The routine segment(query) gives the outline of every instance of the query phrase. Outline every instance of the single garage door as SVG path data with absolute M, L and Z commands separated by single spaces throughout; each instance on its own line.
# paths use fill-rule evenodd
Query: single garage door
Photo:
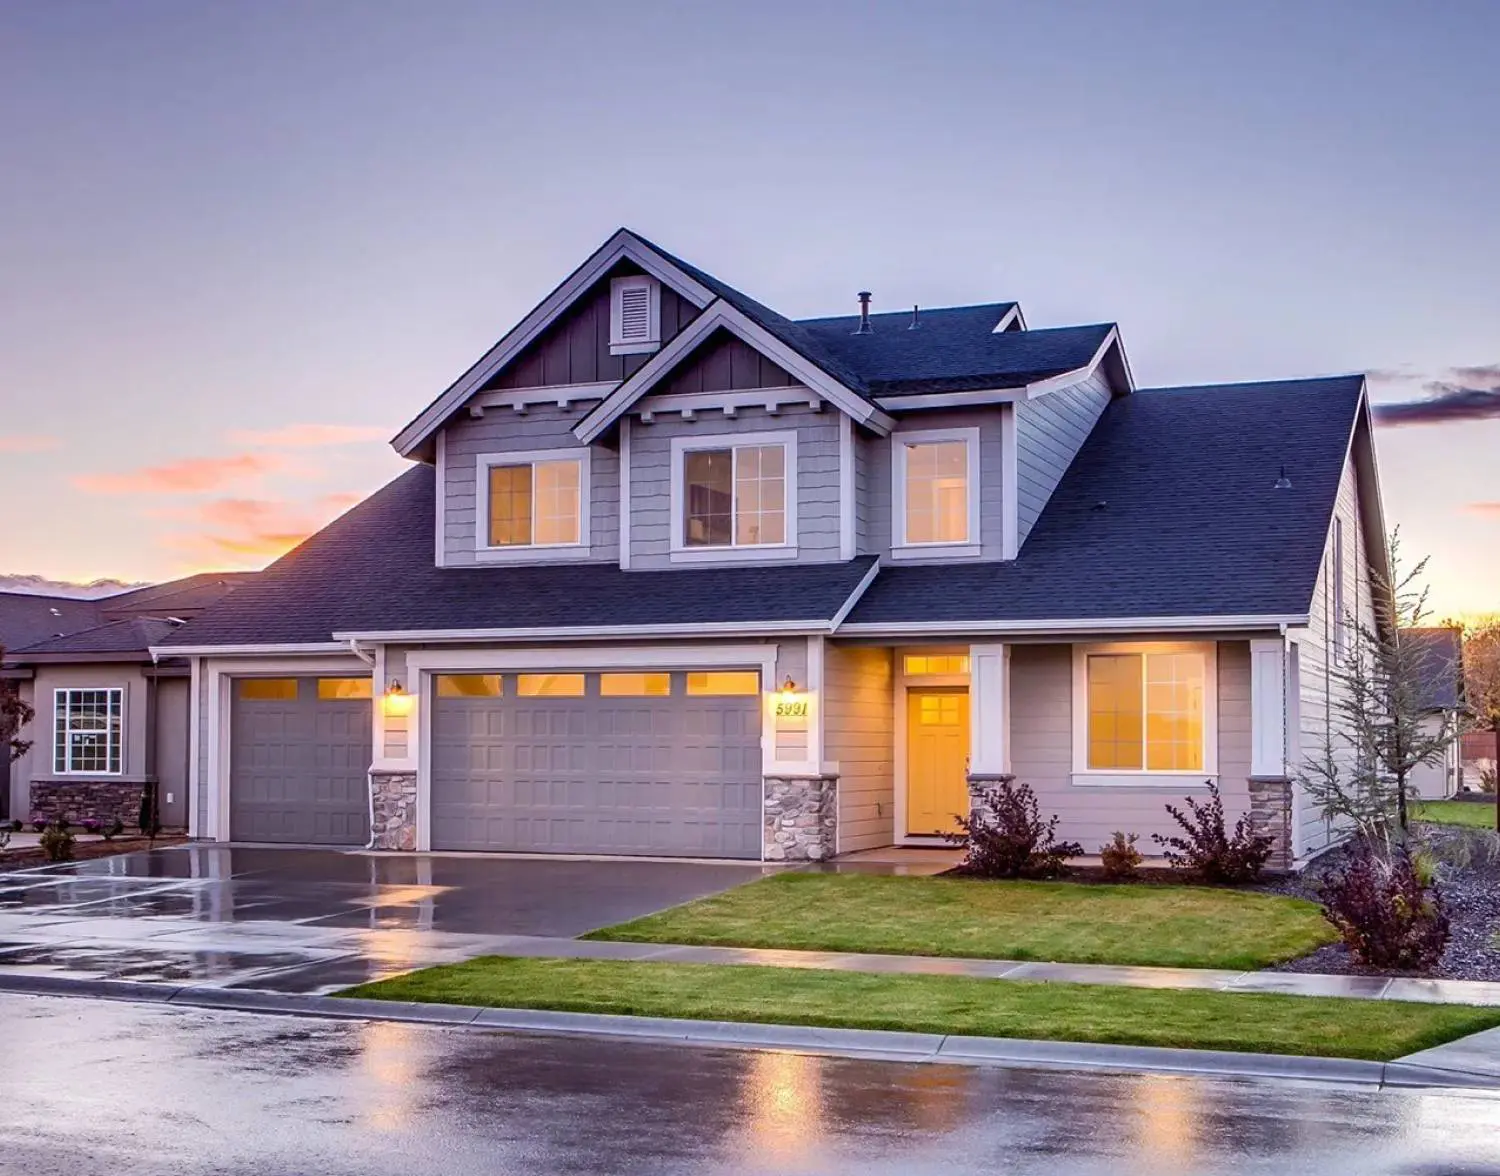
M 235 841 L 302 844 L 363 845 L 368 841 L 368 774 L 372 752 L 371 682 L 369 678 L 241 678 L 233 682 L 230 749 L 230 836 Z
M 431 827 L 433 849 L 759 858 L 761 842 L 761 710 L 759 677 L 755 671 L 450 675 L 435 678 L 432 716 Z

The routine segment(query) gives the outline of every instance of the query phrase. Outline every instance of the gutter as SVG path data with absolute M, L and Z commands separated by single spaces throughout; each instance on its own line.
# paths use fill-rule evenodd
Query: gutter
M 1065 636 L 1117 633 L 1198 633 L 1231 630 L 1264 630 L 1284 632 L 1289 628 L 1305 626 L 1310 622 L 1307 614 L 1289 615 L 1255 615 L 1099 618 L 1087 619 L 999 620 L 958 620 L 903 622 L 859 622 L 842 624 L 841 634 L 873 636 L 948 636 L 963 634 L 982 634 L 988 636 L 1056 635 Z
M 686 637 L 717 635 L 749 637 L 759 635 L 815 635 L 831 633 L 833 625 L 828 619 L 763 622 L 727 622 L 644 625 L 469 629 L 338 632 L 333 635 L 341 644 L 336 647 L 342 653 L 354 642 L 413 644 L 441 644 L 491 642 L 521 642 L 539 640 L 607 640 L 632 637 Z

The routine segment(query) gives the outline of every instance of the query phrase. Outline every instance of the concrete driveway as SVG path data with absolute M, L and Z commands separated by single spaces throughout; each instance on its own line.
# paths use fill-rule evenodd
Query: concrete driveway
M 400 857 L 324 850 L 244 848 L 200 844 L 0 875 L 0 972 L 318 993 L 416 968 L 505 951 L 507 937 L 576 935 L 724 890 L 762 875 L 760 865 L 413 855 Z

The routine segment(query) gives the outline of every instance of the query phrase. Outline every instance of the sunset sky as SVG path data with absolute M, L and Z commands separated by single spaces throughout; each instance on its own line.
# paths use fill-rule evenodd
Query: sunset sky
M 1408 551 L 1430 554 L 1435 606 L 1443 612 L 1500 610 L 1500 74 L 1500 3 L 1474 2 L 972 3 L 549 4 L 357 2 L 0 2 L 0 500 L 6 504 L 0 573 L 156 579 L 200 569 L 256 567 L 405 468 L 385 442 L 616 227 L 626 224 L 791 316 L 852 312 L 856 290 L 874 290 L 876 309 L 1019 299 L 1032 326 L 1118 320 L 1138 382 L 1149 385 L 1373 371 L 1376 403 L 1391 407 L 1377 437 L 1388 520 L 1402 526 Z

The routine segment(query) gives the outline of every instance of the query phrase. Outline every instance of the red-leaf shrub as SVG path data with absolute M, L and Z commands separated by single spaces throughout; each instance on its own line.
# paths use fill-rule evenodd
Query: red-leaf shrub
M 1449 921 L 1437 886 L 1424 882 L 1420 868 L 1403 846 L 1388 860 L 1366 845 L 1360 845 L 1324 882 L 1321 893 L 1324 916 L 1335 928 L 1355 958 L 1364 965 L 1385 969 L 1426 971 L 1436 966 L 1451 935 Z
M 1173 868 L 1190 871 L 1209 883 L 1240 884 L 1254 881 L 1262 871 L 1273 847 L 1271 836 L 1252 833 L 1247 814 L 1239 818 L 1231 835 L 1226 829 L 1223 804 L 1217 785 L 1208 780 L 1209 802 L 1201 803 L 1191 797 L 1185 798 L 1191 817 L 1169 802 L 1166 806 L 1167 811 L 1184 831 L 1186 836 L 1164 836 L 1153 833 L 1153 840 L 1164 848 L 1163 855 Z
M 973 813 L 957 815 L 961 833 L 946 835 L 948 840 L 968 849 L 962 868 L 964 872 L 985 878 L 1050 878 L 1062 873 L 1067 859 L 1084 853 L 1079 843 L 1057 841 L 1055 837 L 1060 818 L 1055 815 L 1043 822 L 1038 803 L 1030 785 L 1001 781 L 995 786 L 982 789 Z

